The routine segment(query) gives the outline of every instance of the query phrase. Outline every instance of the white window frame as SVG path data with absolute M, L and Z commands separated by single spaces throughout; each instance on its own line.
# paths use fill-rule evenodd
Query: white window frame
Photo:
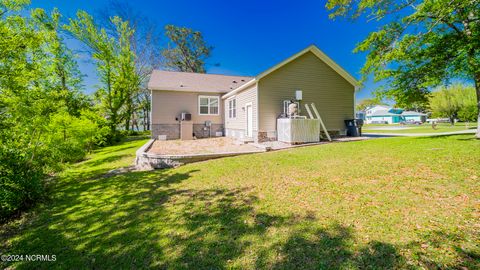
M 231 119 L 236 119 L 237 117 L 237 104 L 236 97 L 233 97 L 227 100 L 228 104 L 228 118 Z M 235 107 L 234 105 L 232 109 L 231 103 L 235 103 Z
M 219 115 L 220 113 L 220 97 L 218 96 L 211 96 L 199 95 L 198 98 L 198 114 L 201 115 Z M 201 108 L 201 105 L 200 100 L 203 98 L 208 98 L 208 113 L 201 113 L 200 106 Z M 216 99 L 217 101 L 217 113 L 211 113 L 211 109 L 210 105 L 211 103 L 210 99 Z

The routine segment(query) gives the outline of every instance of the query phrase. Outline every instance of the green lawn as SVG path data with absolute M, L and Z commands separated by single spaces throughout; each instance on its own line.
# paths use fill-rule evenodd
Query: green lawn
M 439 133 L 448 132 L 461 131 L 469 129 L 473 130 L 476 129 L 477 125 L 476 123 L 467 123 L 469 124 L 461 123 L 457 123 L 453 126 L 448 123 L 438 123 L 437 129 L 432 129 L 431 124 L 425 123 L 421 125 L 404 125 L 394 124 L 390 125 L 386 124 L 368 124 L 363 126 L 362 132 L 367 133 L 401 133 L 399 134 L 408 133 Z M 399 128 L 390 130 L 389 128 Z
M 469 135 L 448 137 L 422 138 L 392 138 L 323 145 L 221 159 L 188 165 L 173 169 L 150 172 L 133 172 L 115 176 L 104 175 L 109 170 L 131 164 L 136 149 L 145 141 L 133 141 L 98 151 L 88 160 L 73 166 L 52 183 L 52 197 L 48 202 L 1 229 L 0 240 L 2 254 L 56 254 L 56 262 L 18 262 L 12 265 L 17 268 L 72 269 L 134 269 L 141 268 L 210 269 L 228 268 L 327 269 L 456 268 L 480 269 L 480 142 Z M 13 266 L 4 262 L 0 267 Z

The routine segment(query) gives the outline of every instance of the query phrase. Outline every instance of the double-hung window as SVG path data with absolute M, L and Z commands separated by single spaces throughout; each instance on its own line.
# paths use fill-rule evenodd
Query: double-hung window
M 236 118 L 236 100 L 235 98 L 228 100 L 228 104 L 229 108 L 228 107 L 229 114 L 229 118 Z
M 202 115 L 218 115 L 219 113 L 219 97 L 217 96 L 199 96 L 199 114 Z

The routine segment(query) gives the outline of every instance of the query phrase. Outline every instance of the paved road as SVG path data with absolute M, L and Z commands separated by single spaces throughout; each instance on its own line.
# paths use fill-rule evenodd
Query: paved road
M 447 135 L 468 134 L 472 134 L 476 133 L 476 129 L 468 129 L 470 130 L 465 130 L 449 132 L 435 133 L 382 133 L 366 132 L 362 133 L 362 136 L 371 137 L 407 137 L 428 136 L 438 136 Z

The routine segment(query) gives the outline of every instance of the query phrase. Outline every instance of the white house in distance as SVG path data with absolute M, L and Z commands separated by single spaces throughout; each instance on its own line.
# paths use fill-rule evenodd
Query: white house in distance
M 369 107 L 365 110 L 365 122 L 368 124 L 394 124 L 404 122 L 408 122 L 413 121 L 422 123 L 426 121 L 427 114 L 413 111 L 406 111 L 402 109 L 395 108 L 385 105 L 377 105 Z

